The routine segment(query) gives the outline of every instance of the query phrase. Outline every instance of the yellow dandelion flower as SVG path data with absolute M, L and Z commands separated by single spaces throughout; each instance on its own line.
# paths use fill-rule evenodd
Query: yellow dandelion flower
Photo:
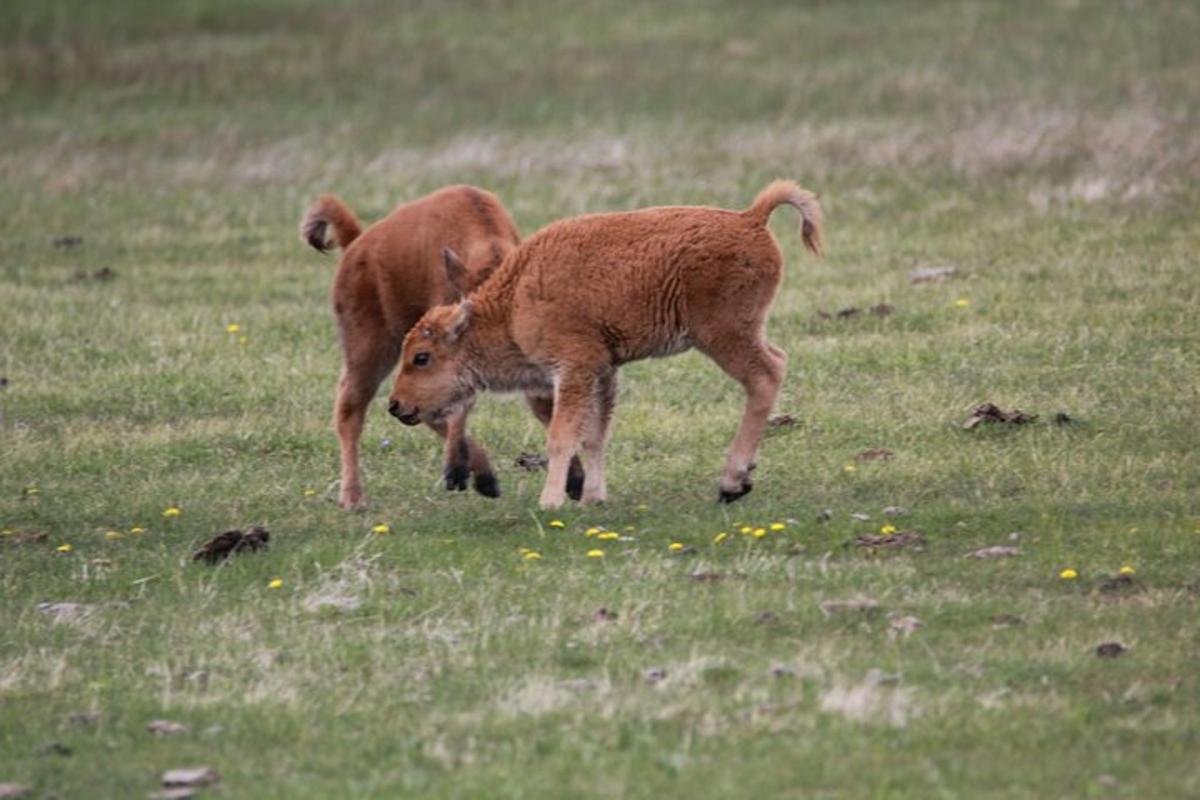
M 523 554 L 523 558 L 527 561 L 532 561 L 539 560 L 543 557 L 537 552 L 535 551 L 530 551 Z
M 1075 569 L 1069 568 L 1064 568 L 1059 574 L 1060 579 L 1065 580 L 1073 580 L 1078 577 L 1078 573 Z
M 246 336 L 240 336 L 236 342 L 240 345 L 244 345 L 246 344 L 248 340 Z
M 748 526 L 742 526 L 739 530 L 741 534 L 746 535 L 753 533 L 753 527 L 746 525 Z
M 756 539 L 760 539 L 764 537 L 767 532 L 765 528 L 760 528 L 753 529 L 753 535 Z
M 645 503 L 636 505 L 636 510 L 639 512 L 645 512 L 649 510 L 649 506 Z
M 880 529 L 880 533 L 884 535 L 890 535 L 896 533 L 896 529 L 893 525 L 885 524 Z
M 1131 575 L 1135 574 L 1136 570 L 1132 566 L 1128 565 L 1123 565 L 1119 570 L 1119 574 L 1124 575 Z
M 269 589 L 280 589 L 283 585 L 283 581 L 280 577 L 276 577 L 269 581 L 268 586 Z
M 56 551 L 60 553 L 69 553 L 73 551 L 73 547 L 70 543 L 65 543 L 56 547 Z
M 1133 534 L 1138 533 L 1139 529 L 1137 526 L 1132 526 L 1134 527 L 1130 527 L 1128 533 Z
M 844 472 L 849 473 L 854 473 L 857 468 L 855 464 L 851 463 L 846 463 L 843 467 Z
M 523 555 L 526 553 L 531 552 L 531 549 L 526 547 L 520 547 L 516 550 L 519 554 Z
M 587 551 L 586 555 L 590 558 L 603 558 L 605 554 L 603 550 L 597 549 L 594 549 Z
M 782 531 L 786 529 L 786 524 L 779 522 L 775 522 L 777 523 L 772 523 L 769 527 L 769 531 L 777 532 Z
M 728 532 L 719 532 L 714 536 L 713 540 L 714 544 L 720 544 L 728 538 Z
M 135 526 L 130 528 L 130 533 L 134 535 L 139 535 L 146 532 L 146 528 L 139 526 Z
M 559 519 L 555 519 L 548 522 L 549 527 L 561 529 L 566 527 L 565 523 Z
M 241 330 L 241 326 L 237 323 L 228 323 L 225 328 L 226 332 L 232 334 L 238 334 Z
M 619 539 L 619 534 L 615 532 L 603 532 L 598 534 L 596 538 L 603 541 L 608 541 L 615 540 Z
M 673 552 L 677 552 L 684 549 L 684 545 L 682 543 L 675 541 L 677 542 L 672 542 L 668 545 L 668 549 Z
M 107 540 L 114 541 L 122 539 L 124 535 L 120 531 L 110 530 L 105 533 L 105 537 Z
M 40 488 L 34 485 L 29 485 L 24 490 L 24 494 L 28 496 L 35 496 L 40 494 Z
M 386 534 L 390 532 L 390 526 L 384 523 L 380 523 L 373 526 L 371 530 L 374 533 L 381 535 Z
M 181 514 L 181 509 L 177 507 L 173 506 L 169 507 L 162 512 L 162 516 L 166 518 L 170 518 L 177 517 Z
M 305 498 L 309 498 L 314 496 L 317 494 L 317 490 L 313 488 L 305 488 L 302 493 Z
M 586 536 L 591 537 L 599 535 L 602 531 L 602 529 L 597 527 L 591 527 L 586 530 Z
M 970 304 L 969 299 L 965 298 L 960 298 L 955 301 L 955 307 L 960 309 L 967 308 Z

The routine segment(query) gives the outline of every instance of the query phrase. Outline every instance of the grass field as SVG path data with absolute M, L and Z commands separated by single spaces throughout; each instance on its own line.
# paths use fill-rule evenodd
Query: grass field
M 0 700 L 0 781 L 28 786 L 30 797 L 139 797 L 155 790 L 165 769 L 208 764 L 222 775 L 213 797 L 1194 797 L 1200 794 L 1200 432 L 1200 80 L 1200 6 L 1170 2 L 454 3 L 9 0 L 0 29 Z M 777 412 L 797 418 L 765 441 L 754 493 L 731 507 L 714 503 L 720 462 L 741 410 L 742 392 L 699 354 L 626 367 L 609 456 L 609 503 L 550 514 L 536 510 L 542 476 L 514 466 L 518 453 L 543 449 L 541 430 L 519 402 L 483 397 L 472 426 L 499 466 L 502 499 L 443 492 L 434 437 L 396 424 L 376 402 L 364 439 L 367 512 L 336 508 L 337 444 L 328 422 L 339 361 L 326 292 L 335 266 L 298 242 L 295 224 L 315 193 L 337 191 L 367 220 L 445 183 L 472 182 L 499 193 L 525 234 L 567 214 L 682 202 L 743 208 L 769 179 L 787 176 L 820 193 L 827 215 L 828 257 L 805 256 L 789 208 L 772 222 L 788 263 L 769 334 L 791 357 Z M 271 549 L 210 568 L 190 562 L 191 550 L 217 531 L 261 522 L 272 532 Z M 986 400 L 1040 415 L 1032 425 L 961 428 L 971 407 Z M 922 534 L 924 547 L 861 547 L 855 539 L 887 525 Z M 910 272 L 936 266 L 959 270 L 946 281 L 912 283 Z M 965 554 L 991 544 L 1017 547 L 1016 556 L 975 560 Z M 155 737 L 145 727 L 154 718 L 182 722 L 188 732 Z M 833 312 L 891 303 L 890 317 Z M 1117 659 L 1095 655 L 1110 640 L 1129 648 Z M 860 460 L 868 448 L 888 448 L 891 459 Z

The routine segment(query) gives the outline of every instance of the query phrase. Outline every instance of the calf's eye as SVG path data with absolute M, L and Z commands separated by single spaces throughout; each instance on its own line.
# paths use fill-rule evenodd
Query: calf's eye
M 429 352 L 422 352 L 414 355 L 412 362 L 414 366 L 423 367 L 428 365 L 430 358 Z

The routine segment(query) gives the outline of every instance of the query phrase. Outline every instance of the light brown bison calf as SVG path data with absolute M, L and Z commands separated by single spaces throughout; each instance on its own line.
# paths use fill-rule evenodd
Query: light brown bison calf
M 471 403 L 477 390 L 522 391 L 553 397 L 554 409 L 548 436 L 549 473 L 540 500 L 543 508 L 562 505 L 571 456 L 581 450 L 586 468 L 582 501 L 605 500 L 604 450 L 616 395 L 618 366 L 631 361 L 699 348 L 745 388 L 748 400 L 719 483 L 719 499 L 728 503 L 748 493 L 761 435 L 785 372 L 786 353 L 766 341 L 765 319 L 781 278 L 781 251 L 765 224 L 774 208 L 786 202 L 800 210 L 803 239 L 809 251 L 821 253 L 822 215 L 816 196 L 789 181 L 776 181 L 764 189 L 749 208 L 741 212 L 703 207 L 661 207 L 626 213 L 588 215 L 555 222 L 529 238 L 507 256 L 499 269 L 462 303 L 432 308 L 405 337 L 402 362 L 391 397 L 392 412 L 407 424 L 438 420 Z
M 365 504 L 357 454 L 367 408 L 379 385 L 398 361 L 404 336 L 428 308 L 458 300 L 490 274 L 519 242 L 518 231 L 500 201 L 491 193 L 469 186 L 452 186 L 402 205 L 364 231 L 354 213 L 338 198 L 328 194 L 317 199 L 300 224 L 302 238 L 322 253 L 336 245 L 343 250 L 331 293 L 343 354 L 343 367 L 337 390 L 334 417 L 341 453 L 340 505 L 349 508 Z M 476 490 L 489 497 L 499 496 L 499 487 L 485 451 L 464 434 L 469 403 L 460 403 L 455 412 L 428 421 L 430 426 L 445 440 L 445 480 L 448 489 L 463 490 L 472 473 Z M 446 260 L 443 248 L 452 248 L 463 257 Z

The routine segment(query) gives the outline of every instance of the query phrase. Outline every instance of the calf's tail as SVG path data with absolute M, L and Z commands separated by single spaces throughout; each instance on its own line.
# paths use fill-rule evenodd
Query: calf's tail
M 823 214 L 816 195 L 790 180 L 775 180 L 760 192 L 750 207 L 743 211 L 743 215 L 753 220 L 760 225 L 765 226 L 772 211 L 781 204 L 788 204 L 796 208 L 800 213 L 802 221 L 802 238 L 805 246 L 816 255 L 823 254 Z
M 362 228 L 355 214 L 341 199 L 334 195 L 327 194 L 319 196 L 302 219 L 300 227 L 301 238 L 320 252 L 325 253 L 334 245 L 344 249 L 361 234 Z

